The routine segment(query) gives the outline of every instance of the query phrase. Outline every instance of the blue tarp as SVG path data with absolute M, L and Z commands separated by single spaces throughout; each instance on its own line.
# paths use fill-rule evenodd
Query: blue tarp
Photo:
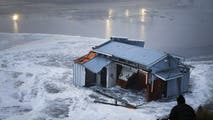
M 100 72 L 102 68 L 111 63 L 112 62 L 108 59 L 104 58 L 100 56 L 96 56 L 96 57 L 85 63 L 83 65 L 88 69 L 94 73 L 96 73 Z

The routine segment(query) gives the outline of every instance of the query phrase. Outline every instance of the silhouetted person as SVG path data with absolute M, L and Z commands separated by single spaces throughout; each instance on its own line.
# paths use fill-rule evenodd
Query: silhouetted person
M 177 105 L 173 107 L 170 113 L 169 118 L 171 120 L 195 120 L 195 113 L 192 107 L 186 104 L 185 103 L 185 98 L 181 95 L 180 94 L 177 98 Z

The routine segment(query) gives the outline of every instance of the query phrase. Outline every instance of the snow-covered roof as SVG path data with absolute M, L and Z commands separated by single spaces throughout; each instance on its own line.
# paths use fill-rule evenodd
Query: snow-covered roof
M 123 43 L 116 41 L 110 40 L 112 41 L 110 41 L 95 48 L 93 48 L 94 51 L 98 53 L 116 57 L 133 62 L 139 64 L 144 65 L 142 66 L 150 67 L 156 62 L 167 56 L 167 54 L 163 52 L 157 51 L 134 45 L 129 44 L 127 43 Z

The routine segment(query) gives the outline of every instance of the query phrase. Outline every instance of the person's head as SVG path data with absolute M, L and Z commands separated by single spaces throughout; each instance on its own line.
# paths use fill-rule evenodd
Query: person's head
M 185 104 L 185 98 L 181 95 L 180 94 L 177 98 L 177 102 L 178 106 L 180 104 Z

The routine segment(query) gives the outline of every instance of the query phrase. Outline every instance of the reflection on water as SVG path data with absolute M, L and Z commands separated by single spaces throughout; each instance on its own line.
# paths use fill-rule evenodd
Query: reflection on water
M 13 26 L 13 31 L 14 33 L 18 33 L 19 32 L 19 28 L 18 24 L 19 16 L 18 14 L 14 14 L 13 16 L 12 14 Z
M 130 14 L 128 9 L 126 9 L 125 12 L 125 16 L 128 17 L 129 17 L 129 13 Z
M 145 28 L 143 24 L 142 23 L 141 28 L 140 37 L 143 38 L 144 42 L 146 40 L 145 37 Z
M 106 20 L 105 21 L 105 38 L 110 38 L 112 35 L 112 19 L 111 19 L 113 15 L 113 10 L 111 9 L 108 10 L 108 15 Z
M 106 25 L 105 34 L 105 38 L 110 38 L 112 35 L 112 20 L 110 19 L 106 19 Z
M 145 19 L 146 15 L 146 9 L 142 8 L 132 9 L 127 8 L 121 9 L 113 8 L 109 8 L 99 12 L 95 11 L 89 11 L 77 10 L 66 16 L 73 16 L 67 18 L 63 16 L 52 15 L 34 14 L 28 14 L 19 12 L 7 15 L 10 17 L 0 17 L 0 21 L 1 23 L 0 28 L 0 32 L 8 32 L 19 33 L 19 32 L 23 33 L 27 32 L 28 33 L 41 33 L 60 34 L 64 34 L 81 36 L 96 37 L 109 39 L 112 36 L 121 36 L 126 37 L 132 39 L 144 40 L 146 35 L 146 27 L 145 20 L 148 22 L 147 18 Z
M 13 21 L 13 27 L 14 33 L 18 33 L 19 31 L 19 29 L 17 21 Z
M 119 10 L 110 8 L 107 12 L 108 13 L 105 20 L 105 38 L 107 39 L 111 37 L 113 35 L 117 36 L 121 36 L 136 39 L 145 40 L 146 33 L 145 30 L 146 26 L 145 22 L 146 12 L 147 11 L 145 8 L 141 8 L 134 10 L 129 9 L 125 9 Z
M 111 18 L 113 15 L 113 10 L 110 8 L 108 12 L 108 18 Z
M 145 22 L 146 9 L 143 8 L 139 10 L 139 13 L 141 17 L 140 20 L 141 22 Z
M 143 8 L 139 10 L 140 20 L 142 23 L 146 22 L 145 21 L 146 11 L 148 11 L 144 8 Z M 141 24 L 141 28 L 140 37 L 144 39 L 142 40 L 145 40 L 145 25 L 143 25 L 145 24 Z
M 89 4 L 85 3 L 77 5 L 67 5 L 61 4 L 57 6 L 49 3 L 40 5 L 35 2 L 30 3 L 21 7 L 13 4 L 7 6 L 6 3 L 0 7 L 0 32 L 5 32 L 36 33 L 57 34 L 61 34 L 77 36 L 95 37 L 108 39 L 111 36 L 119 36 L 126 37 L 131 39 L 144 40 L 146 41 L 145 47 L 152 48 L 185 56 L 194 56 L 198 55 L 212 54 L 213 48 L 213 43 L 211 38 L 213 38 L 213 27 L 212 23 L 213 15 L 213 7 L 211 6 L 212 2 L 208 2 L 208 6 L 204 1 L 201 8 L 197 6 L 199 3 L 192 4 L 192 6 L 177 6 L 176 3 L 171 2 L 171 3 L 147 0 L 147 2 L 139 2 L 129 4 L 131 2 L 111 2 L 106 4 L 99 3 Z M 33 6 L 29 9 L 28 11 L 29 6 Z

